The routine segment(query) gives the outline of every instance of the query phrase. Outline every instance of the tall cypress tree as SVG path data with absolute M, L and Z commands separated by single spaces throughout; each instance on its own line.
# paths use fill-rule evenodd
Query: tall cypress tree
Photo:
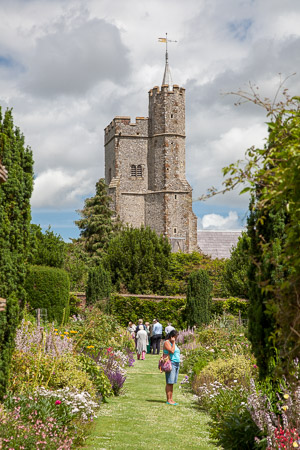
M 100 300 L 109 299 L 111 292 L 112 287 L 110 273 L 106 270 L 104 268 L 102 264 L 101 264 L 96 267 L 91 268 L 88 275 L 88 279 L 86 291 L 86 304 L 93 304 Z
M 33 162 L 31 150 L 24 145 L 24 138 L 19 129 L 14 127 L 12 111 L 7 109 L 3 117 L 0 108 L 0 158 L 8 173 L 8 180 L 0 186 L 0 296 L 6 299 L 6 310 L 0 313 L 0 399 L 5 393 L 9 376 L 9 368 L 14 345 L 15 333 L 18 326 L 25 297 L 24 283 L 26 274 L 26 261 L 29 249 L 29 231 L 31 216 L 30 202 L 33 186 Z
M 272 376 L 278 362 L 278 352 L 276 338 L 276 331 L 277 327 L 275 315 L 277 309 L 273 289 L 264 289 L 265 285 L 274 286 L 284 279 L 285 273 L 285 269 L 281 260 L 282 247 L 285 237 L 285 227 L 286 215 L 283 208 L 276 212 L 262 210 L 255 208 L 251 210 L 248 221 L 248 234 L 250 238 L 250 247 L 248 255 L 250 262 L 248 273 L 249 297 L 249 338 L 252 344 L 252 349 L 257 361 L 261 378 Z
M 81 231 L 80 235 L 87 253 L 97 262 L 106 250 L 113 233 L 118 227 L 118 222 L 113 222 L 112 217 L 113 213 L 110 207 L 110 202 L 111 200 L 107 193 L 107 187 L 103 178 L 96 183 L 96 195 L 85 200 L 84 209 L 76 211 L 83 217 L 79 220 L 75 221 L 75 224 L 79 227 Z
M 185 313 L 187 325 L 191 327 L 195 325 L 200 326 L 209 323 L 210 319 L 210 309 L 212 290 L 213 286 L 208 274 L 204 269 L 199 269 L 199 270 L 192 272 L 188 280 L 187 292 L 186 315 Z

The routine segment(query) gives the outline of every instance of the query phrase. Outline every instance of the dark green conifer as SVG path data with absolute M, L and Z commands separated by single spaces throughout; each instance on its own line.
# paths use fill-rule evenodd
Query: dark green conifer
M 93 304 L 100 300 L 109 299 L 112 287 L 111 284 L 111 279 L 110 275 L 108 271 L 104 269 L 103 265 L 100 265 L 90 269 L 88 276 L 88 279 L 86 293 L 86 304 Z
M 82 210 L 77 211 L 83 218 L 74 222 L 80 229 L 80 238 L 84 243 L 84 247 L 87 253 L 96 261 L 102 257 L 106 250 L 113 233 L 118 228 L 118 224 L 112 220 L 113 211 L 110 208 L 110 202 L 111 200 L 107 193 L 107 187 L 103 178 L 96 183 L 96 195 L 85 200 L 85 204 Z
M 212 290 L 213 286 L 209 278 L 208 272 L 200 268 L 199 270 L 192 272 L 189 277 L 187 289 L 187 295 L 186 312 L 185 314 L 188 327 L 196 326 L 204 325 L 209 323 L 210 319 L 210 309 Z
M 12 111 L 7 109 L 3 117 L 0 110 L 0 159 L 8 172 L 8 179 L 0 187 L 0 297 L 5 298 L 7 302 L 6 310 L 0 313 L 0 399 L 5 393 L 9 376 L 9 370 L 12 352 L 13 352 L 16 329 L 19 323 L 21 314 L 25 299 L 24 285 L 26 274 L 26 262 L 29 250 L 29 231 L 31 216 L 30 199 L 33 187 L 33 162 L 31 150 L 24 145 L 24 138 L 19 129 L 14 127 Z

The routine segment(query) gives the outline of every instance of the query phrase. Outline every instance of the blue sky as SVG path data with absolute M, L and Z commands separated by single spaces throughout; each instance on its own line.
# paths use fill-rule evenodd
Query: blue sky
M 164 46 L 157 41 L 168 32 L 169 38 L 179 42 L 169 45 L 169 58 L 173 82 L 186 88 L 186 168 L 187 178 L 193 188 L 194 210 L 199 218 L 198 227 L 205 229 L 239 229 L 244 225 L 248 202 L 248 197 L 232 193 L 202 202 L 195 201 L 211 186 L 222 187 L 222 167 L 243 158 L 246 149 L 252 145 L 262 146 L 267 133 L 265 112 L 252 104 L 235 106 L 236 97 L 225 93 L 249 89 L 249 82 L 258 86 L 263 97 L 273 97 L 281 80 L 297 71 L 300 66 L 300 2 L 296 0 L 188 0 L 113 0 L 12 0 L 1 3 L 0 52 L 0 106 L 13 108 L 15 123 L 25 135 L 26 144 L 32 148 L 35 164 L 35 185 L 32 201 L 33 222 L 38 223 L 45 229 L 49 225 L 66 240 L 79 236 L 74 222 L 78 217 L 75 211 L 83 207 L 84 199 L 93 195 L 96 181 L 104 174 L 103 130 L 117 114 L 135 117 L 148 115 L 148 90 L 161 83 L 164 67 Z M 286 86 L 292 94 L 299 95 L 300 79 L 298 73 L 288 79 Z

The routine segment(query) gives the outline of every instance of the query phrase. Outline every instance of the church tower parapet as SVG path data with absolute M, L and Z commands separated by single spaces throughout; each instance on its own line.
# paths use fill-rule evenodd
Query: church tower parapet
M 112 208 L 122 221 L 135 227 L 146 226 L 169 238 L 173 251 L 191 252 L 197 249 L 197 219 L 192 210 L 192 190 L 186 178 L 185 171 L 185 88 L 171 84 L 172 79 L 166 54 L 166 63 L 162 87 L 155 86 L 149 92 L 149 104 L 148 117 L 137 117 L 134 124 L 129 117 L 116 116 L 105 129 L 105 178 L 108 185 L 108 192 L 112 199 Z

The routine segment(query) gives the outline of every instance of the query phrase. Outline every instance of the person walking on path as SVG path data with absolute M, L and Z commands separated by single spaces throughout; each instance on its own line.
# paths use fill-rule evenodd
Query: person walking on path
M 153 327 L 152 344 L 153 354 L 155 354 L 155 350 L 156 350 L 158 355 L 160 352 L 160 344 L 162 336 L 162 332 L 163 328 L 162 326 L 157 319 L 154 319 L 153 322 Z
M 147 352 L 147 354 L 151 353 L 150 338 L 151 340 L 150 335 L 150 324 L 149 322 L 145 322 L 146 330 L 148 337 Z
M 143 319 L 139 319 L 138 322 L 137 327 L 136 325 L 135 338 L 135 347 L 137 350 L 137 334 L 140 328 L 139 328 L 141 324 L 143 328 L 145 331 L 145 325 L 143 325 Z
M 143 361 L 145 359 L 145 355 L 147 350 L 148 340 L 148 335 L 146 331 L 146 329 L 145 331 L 142 324 L 140 325 L 139 326 L 139 330 L 138 330 L 136 335 L 137 341 L 137 357 L 139 361 L 140 357 Z
M 180 350 L 176 344 L 176 339 L 179 333 L 174 329 L 168 334 L 163 347 L 163 355 L 169 355 L 172 365 L 172 369 L 170 372 L 166 372 L 166 390 L 167 404 L 170 405 L 178 405 L 173 399 L 173 390 L 174 384 L 176 384 L 178 379 L 180 360 Z

